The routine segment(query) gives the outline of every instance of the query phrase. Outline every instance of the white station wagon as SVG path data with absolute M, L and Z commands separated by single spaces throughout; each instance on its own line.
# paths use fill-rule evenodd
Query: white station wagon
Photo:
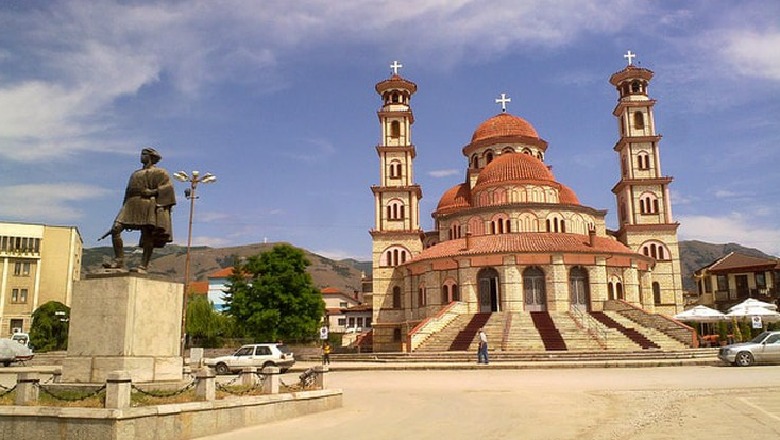
M 295 364 L 294 355 L 286 345 L 278 343 L 260 343 L 254 344 L 244 345 L 231 355 L 207 359 L 205 361 L 205 365 L 216 370 L 217 374 L 227 374 L 240 371 L 242 368 L 249 367 L 265 368 L 266 367 L 278 367 L 283 374 Z

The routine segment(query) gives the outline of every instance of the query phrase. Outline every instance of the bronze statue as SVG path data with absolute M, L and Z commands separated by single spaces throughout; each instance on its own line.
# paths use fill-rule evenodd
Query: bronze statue
M 111 228 L 102 238 L 111 235 L 115 257 L 113 261 L 102 265 L 108 269 L 123 269 L 124 262 L 123 242 L 121 236 L 123 230 L 139 230 L 141 234 L 139 245 L 142 249 L 142 261 L 137 271 L 143 273 L 147 272 L 152 253 L 154 248 L 161 248 L 172 241 L 171 209 L 176 202 L 174 188 L 168 173 L 165 169 L 154 166 L 161 160 L 161 156 L 154 148 L 144 148 L 141 152 L 140 161 L 143 165 L 141 169 L 134 171 L 128 182 L 122 206 Z

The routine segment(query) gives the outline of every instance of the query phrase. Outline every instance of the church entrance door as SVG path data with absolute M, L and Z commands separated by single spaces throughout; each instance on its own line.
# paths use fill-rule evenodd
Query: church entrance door
M 487 313 L 499 311 L 499 300 L 500 296 L 499 291 L 499 281 L 498 272 L 494 269 L 490 268 L 480 270 L 478 274 L 478 291 L 479 309 L 480 313 Z
M 545 273 L 538 267 L 532 267 L 525 270 L 523 274 L 524 310 L 529 311 L 543 311 L 547 310 L 546 303 Z
M 575 267 L 571 269 L 569 286 L 570 290 L 570 303 L 572 308 L 575 308 L 583 312 L 587 312 L 589 308 L 590 296 L 587 270 L 581 267 Z

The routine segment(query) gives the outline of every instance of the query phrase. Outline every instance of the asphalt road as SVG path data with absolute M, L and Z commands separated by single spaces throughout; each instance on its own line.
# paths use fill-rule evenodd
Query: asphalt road
M 472 440 L 476 439 L 571 440 L 653 440 L 666 439 L 711 440 L 742 438 L 762 440 L 780 439 L 780 365 L 740 368 L 721 366 L 693 366 L 687 367 L 633 368 L 539 369 L 512 370 L 492 369 L 433 371 L 337 371 L 329 374 L 329 388 L 341 388 L 344 392 L 344 408 L 207 437 L 211 440 L 244 440 L 266 438 L 297 440 L 398 439 Z

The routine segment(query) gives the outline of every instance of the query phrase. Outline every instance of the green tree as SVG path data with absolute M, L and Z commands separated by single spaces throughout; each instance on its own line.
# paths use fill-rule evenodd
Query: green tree
M 205 295 L 195 295 L 190 298 L 187 307 L 186 330 L 187 334 L 191 339 L 191 345 L 207 348 L 211 348 L 218 347 L 225 332 L 226 322 L 226 317 L 214 310 L 212 304 Z
M 42 305 L 35 310 L 32 316 L 32 322 L 30 330 L 30 343 L 37 352 L 44 352 L 62 350 L 67 349 L 67 343 L 69 327 L 70 308 L 59 302 L 51 301 Z
M 270 250 L 249 258 L 244 264 L 237 263 L 229 280 L 229 288 L 226 295 L 226 305 L 227 313 L 236 319 L 236 323 L 245 335 L 253 338 L 258 341 L 275 341 L 281 339 L 295 341 L 305 341 L 313 339 L 317 334 L 325 308 L 320 291 L 314 284 L 306 269 L 310 264 L 302 251 L 287 244 L 278 244 Z

